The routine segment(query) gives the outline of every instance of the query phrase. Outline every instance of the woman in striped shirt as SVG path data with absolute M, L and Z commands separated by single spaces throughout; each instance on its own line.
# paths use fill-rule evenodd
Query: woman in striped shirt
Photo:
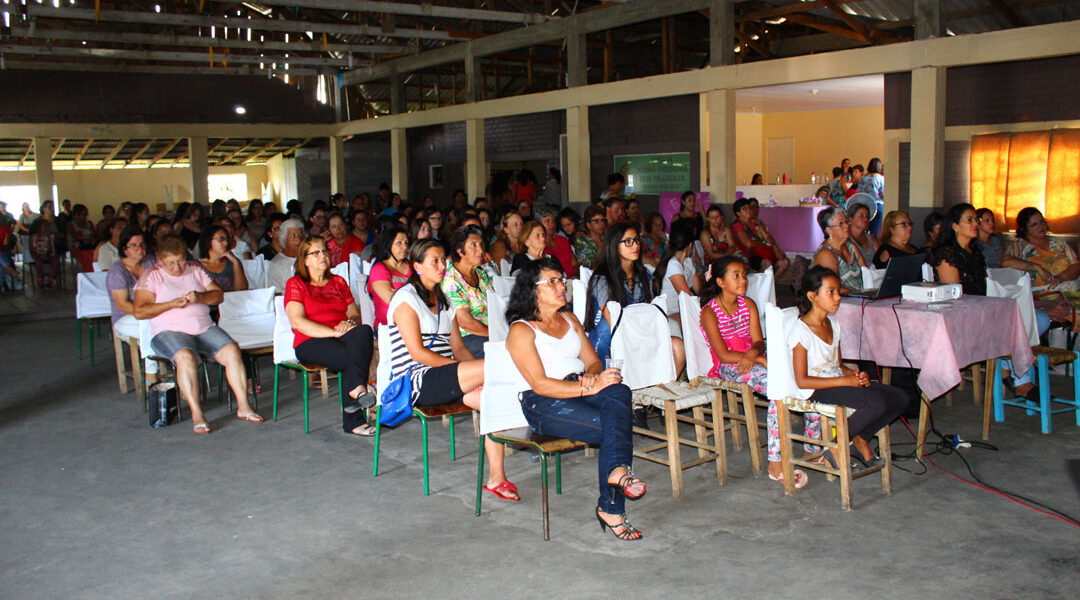
M 748 384 L 756 394 L 765 395 L 767 390 L 767 365 L 764 342 L 756 304 L 745 295 L 748 285 L 746 266 L 740 257 L 728 256 L 714 261 L 706 274 L 707 282 L 701 294 L 702 310 L 700 316 L 700 328 L 710 347 L 713 364 L 708 377 Z M 772 480 L 783 482 L 776 402 L 770 399 L 767 416 L 769 476 Z M 811 438 L 820 438 L 820 415 L 807 412 L 804 416 L 805 436 Z M 796 488 L 803 488 L 809 480 L 804 471 L 796 470 L 794 475 Z M 818 451 L 817 447 L 807 445 L 806 453 Z
M 388 306 L 391 372 L 394 378 L 408 372 L 412 382 L 412 402 L 414 406 L 428 406 L 460 402 L 477 411 L 480 405 L 480 392 L 483 382 L 483 360 L 476 360 L 462 341 L 454 309 L 447 300 L 440 285 L 446 272 L 445 250 L 438 240 L 419 240 L 410 247 L 408 258 L 412 271 L 407 283 L 395 292 Z M 503 463 L 503 446 L 489 439 L 484 442 L 491 472 L 485 488 L 501 498 L 516 502 L 520 500 L 516 487 L 506 479 Z

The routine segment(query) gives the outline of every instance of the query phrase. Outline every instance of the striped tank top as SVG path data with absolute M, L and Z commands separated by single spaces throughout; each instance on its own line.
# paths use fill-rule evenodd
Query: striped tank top
M 425 347 L 438 354 L 449 358 L 453 357 L 450 340 L 454 311 L 451 307 L 443 305 L 437 315 L 425 304 L 411 284 L 407 284 L 395 292 L 389 304 L 387 314 L 389 331 L 391 378 L 394 379 L 407 372 L 411 374 L 413 400 L 419 395 L 424 374 L 430 367 L 414 360 L 408 351 L 393 316 L 398 307 L 405 304 L 419 316 L 421 338 Z
M 729 316 L 720 306 L 716 297 L 704 307 L 711 310 L 716 316 L 718 326 L 722 339 L 730 352 L 746 352 L 752 345 L 752 340 L 750 332 L 750 312 L 744 296 L 737 296 L 737 308 L 735 314 Z M 710 345 L 710 351 L 713 363 L 709 376 L 715 377 L 720 361 L 714 349 Z M 708 339 L 707 335 L 702 327 L 702 334 Z

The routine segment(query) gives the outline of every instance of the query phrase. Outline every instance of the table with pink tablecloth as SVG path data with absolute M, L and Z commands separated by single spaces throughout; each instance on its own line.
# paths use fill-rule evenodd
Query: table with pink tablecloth
M 818 213 L 825 207 L 773 207 L 761 206 L 759 215 L 759 219 L 765 224 L 780 248 L 789 253 L 795 252 L 812 253 L 817 249 L 824 240 L 824 235 L 816 220 Z
M 896 298 L 875 301 L 844 298 L 836 315 L 841 327 L 841 355 L 847 360 L 870 360 L 884 367 L 919 368 L 918 386 L 929 400 L 939 397 L 961 382 L 961 369 L 974 363 L 1011 355 L 1015 372 L 1024 373 L 1033 365 L 1034 359 L 1018 306 L 1014 299 L 980 296 L 965 296 L 959 299 L 933 305 L 914 302 L 903 302 Z M 920 413 L 918 455 L 922 455 L 922 443 L 925 436 L 928 407 L 924 404 Z

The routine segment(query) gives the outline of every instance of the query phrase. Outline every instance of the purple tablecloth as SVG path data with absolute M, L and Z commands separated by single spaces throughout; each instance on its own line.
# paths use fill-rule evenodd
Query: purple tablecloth
M 761 206 L 759 218 L 766 225 L 780 247 L 786 252 L 796 252 L 813 253 L 824 240 L 824 236 L 816 220 L 817 214 L 825 207 L 769 207 Z
M 960 370 L 971 364 L 1011 354 L 1015 372 L 1024 373 L 1032 366 L 1034 359 L 1018 306 L 1013 299 L 981 296 L 965 296 L 940 309 L 931 308 L 926 304 L 891 299 L 867 302 L 862 307 L 860 299 L 844 298 L 836 315 L 841 325 L 841 355 L 848 360 L 871 360 L 881 366 L 921 368 L 918 380 L 919 388 L 931 399 L 941 396 L 961 381 Z

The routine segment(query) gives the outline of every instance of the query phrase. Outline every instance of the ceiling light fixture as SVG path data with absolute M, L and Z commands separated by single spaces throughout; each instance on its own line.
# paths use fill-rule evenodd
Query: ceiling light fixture
M 245 107 L 241 105 L 236 105 L 234 108 L 235 113 L 238 115 L 245 115 L 247 111 Z

